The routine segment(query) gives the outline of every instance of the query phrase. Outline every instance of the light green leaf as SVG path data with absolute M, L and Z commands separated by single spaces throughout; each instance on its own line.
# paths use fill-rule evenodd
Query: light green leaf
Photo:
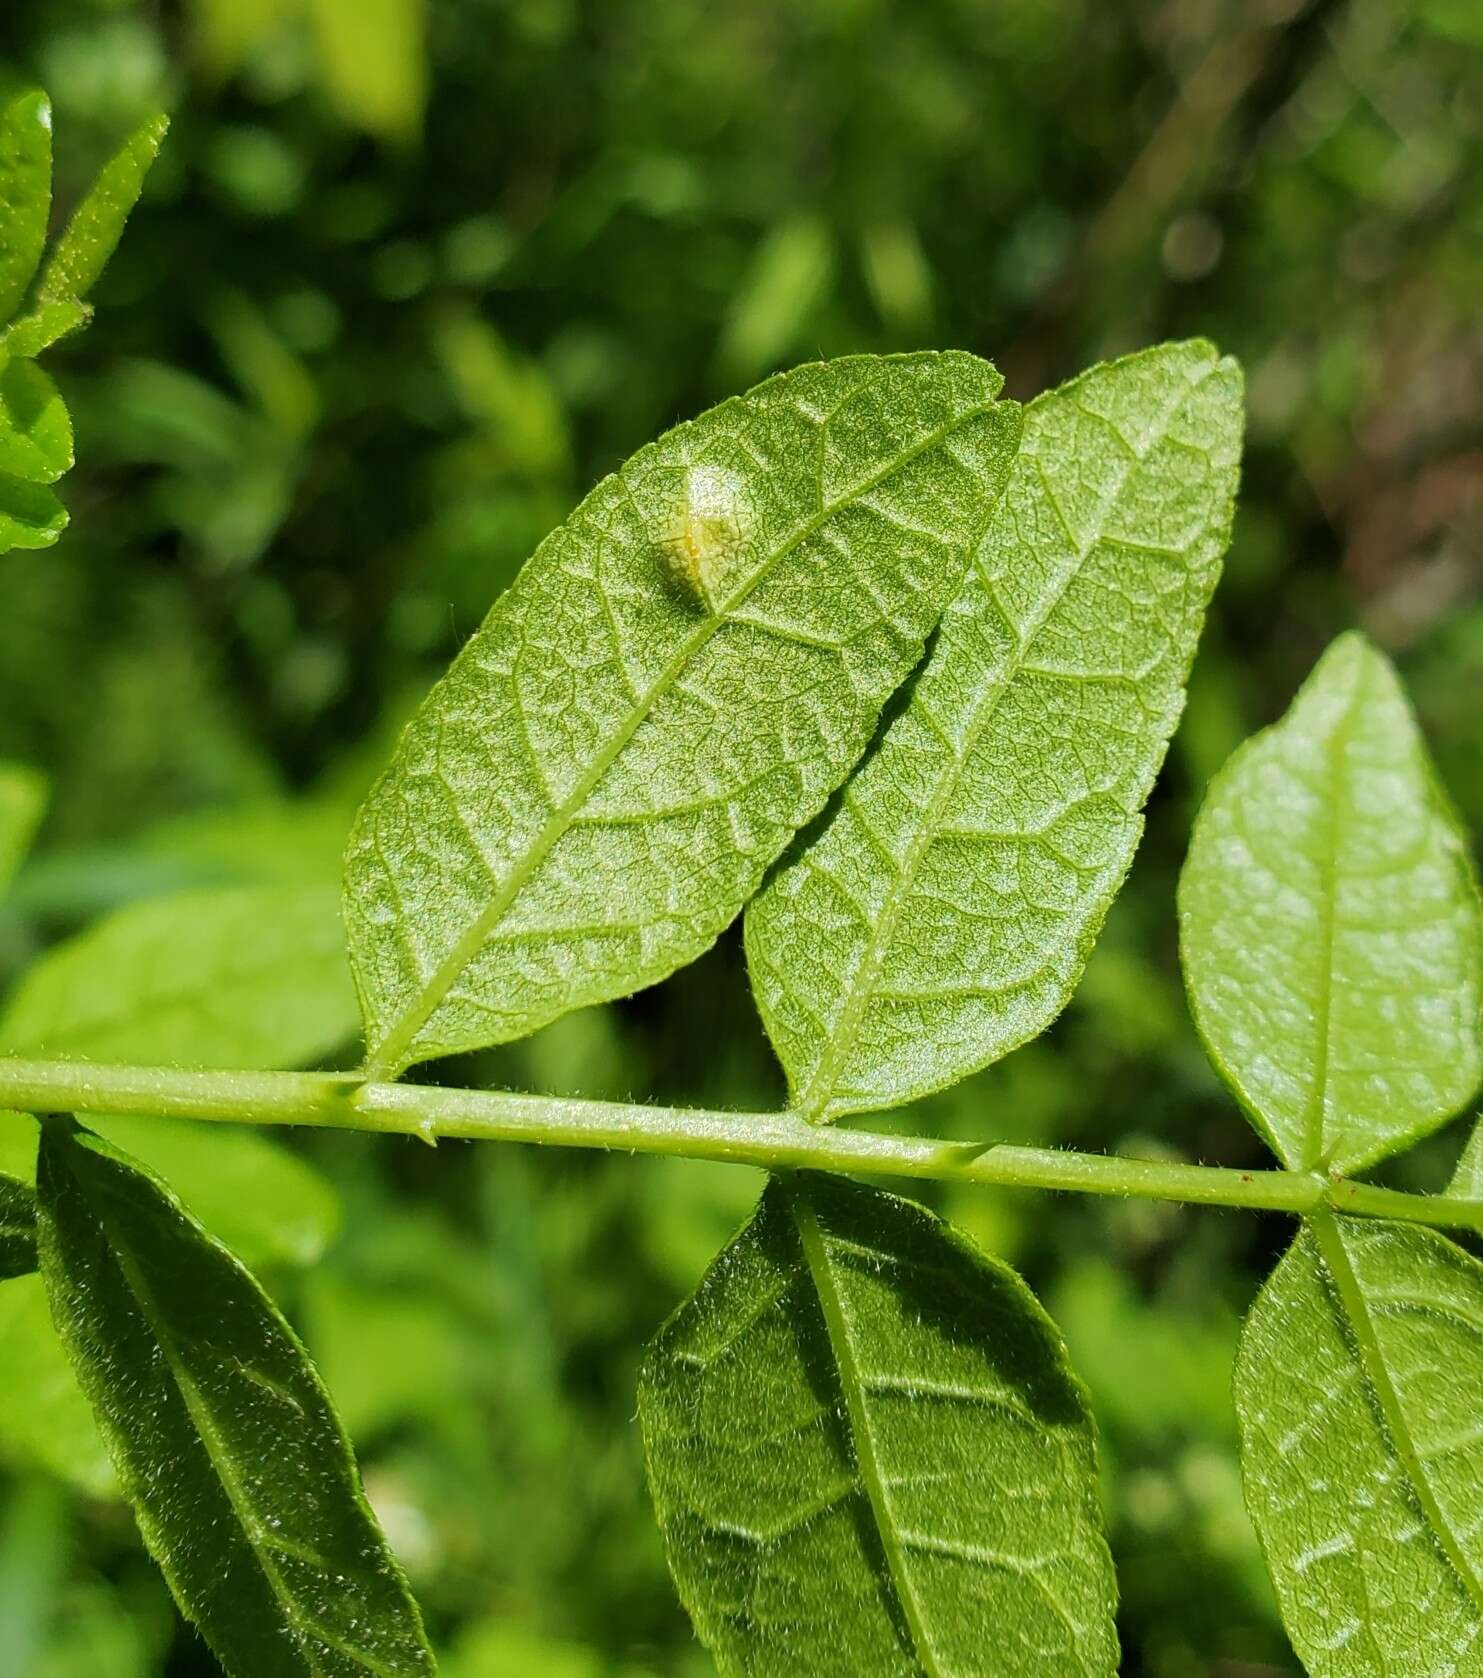
M 36 484 L 51 484 L 74 465 L 73 437 L 70 418 L 54 381 L 32 361 L 12 360 L 0 367 L 0 472 Z
M 1475 1678 L 1483 1669 L 1483 1431 L 1478 1414 L 1483 1382 L 1483 1264 L 1428 1229 L 1320 1215 L 1306 1225 L 1263 1289 L 1243 1331 L 1235 1378 L 1247 1502 L 1273 1578 L 1287 1631 L 1313 1678 Z
M 50 488 L 0 472 L 0 553 L 13 549 L 43 549 L 53 545 L 67 526 L 68 514 Z
M 19 359 L 35 357 L 58 340 L 87 324 L 93 311 L 76 298 L 60 297 L 38 301 L 35 307 L 12 323 L 0 336 L 0 352 Z
M 846 788 L 830 822 L 747 909 L 746 942 L 754 993 L 800 1109 L 817 1119 L 908 1102 L 980 1068 L 1041 1031 L 1067 1003 L 1143 830 L 1140 813 L 1183 705 L 1184 681 L 1229 534 L 1242 426 L 1240 370 L 1201 342 L 1161 347 L 1091 371 L 1027 409 L 1021 451 L 959 595 L 945 614 L 936 648 L 904 707 Z
M 835 265 L 834 243 L 828 224 L 816 214 L 801 214 L 779 222 L 760 239 L 745 275 L 740 279 L 717 350 L 717 363 L 726 377 L 752 379 L 785 358 L 804 333 L 808 320 L 827 292 Z
M 985 1258 L 920 1207 L 831 1178 L 773 1179 L 752 1222 L 719 1257 L 693 1299 L 661 1330 L 640 1377 L 640 1410 L 654 1498 L 680 1594 L 723 1674 L 794 1678 L 963 1678 L 972 1673 L 1057 1678 L 1115 1672 L 1114 1575 L 1100 1528 L 1092 1421 L 1053 1327 L 1014 1272 Z
M 220 1067 L 294 1066 L 319 1060 L 354 1035 L 356 1014 L 333 892 L 323 887 L 267 886 L 202 889 L 131 905 L 50 952 L 26 973 L 0 1020 L 0 1053 Z
M 33 1465 L 45 1469 L 90 1498 L 116 1497 L 117 1484 L 88 1403 L 78 1386 L 70 1362 L 57 1337 L 40 1276 L 27 1274 L 0 1284 L 0 1453 L 0 1460 L 13 1466 Z
M 35 1269 L 36 1261 L 35 1236 L 35 1202 L 33 1190 L 26 1184 L 8 1175 L 0 1174 L 0 1280 L 21 1276 Z
M 189 1216 L 167 1190 L 110 1146 L 65 1120 L 50 1120 L 44 1129 L 38 1170 L 39 1248 L 52 1311 L 145 1539 L 178 1601 L 233 1678 L 314 1678 L 365 1673 L 391 1678 L 434 1670 L 415 1604 L 364 1499 L 350 1449 L 319 1378 L 288 1326 L 248 1273 Z
M 1214 1060 L 1284 1164 L 1354 1173 L 1437 1128 L 1461 1108 L 1483 1076 L 1479 1026 L 1483 997 L 1483 918 L 1463 836 L 1436 782 L 1413 714 L 1388 661 L 1354 633 L 1330 647 L 1281 721 L 1242 746 L 1212 784 L 1196 824 L 1179 891 L 1182 957 L 1194 1018 Z
M 374 1070 L 386 1074 L 421 1059 L 518 1037 L 573 1007 L 628 993 L 663 977 L 704 950 L 742 907 L 795 830 L 815 814 L 867 744 L 883 702 L 912 668 L 981 531 L 1018 439 L 1018 409 L 993 402 L 1002 380 L 986 362 L 954 352 L 816 363 L 772 380 L 660 438 L 600 485 L 541 547 L 419 711 L 358 818 L 347 856 L 346 912 Z
M 324 89 L 343 118 L 382 138 L 396 142 L 414 139 L 420 127 L 426 94 L 426 0 L 307 0 L 318 47 Z
M 0 761 L 0 898 L 4 895 L 29 849 L 46 806 L 48 784 L 39 773 L 23 765 Z
M 51 205 L 51 107 L 45 94 L 35 90 L 13 99 L 0 114 L 0 324 L 9 321 L 23 300 L 42 256 Z
M 1483 1201 L 1483 1119 L 1479 1119 L 1474 1126 L 1447 1191 L 1450 1196 Z
M 116 248 L 126 222 L 139 197 L 146 176 L 157 155 L 170 121 L 162 113 L 141 124 L 102 170 L 50 254 L 42 274 L 38 295 L 39 305 L 86 298 Z

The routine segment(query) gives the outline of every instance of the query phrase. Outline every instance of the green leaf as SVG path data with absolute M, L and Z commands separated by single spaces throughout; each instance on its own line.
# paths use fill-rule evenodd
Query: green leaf
M 12 100 L 0 114 L 0 324 L 9 321 L 22 301 L 39 264 L 44 246 L 51 204 L 51 107 L 45 94 L 35 90 Z
M 117 1484 L 91 1412 L 56 1333 L 40 1276 L 27 1274 L 0 1284 L 0 1415 L 0 1459 L 13 1466 L 36 1465 L 63 1480 L 89 1498 L 117 1497 Z
M 1474 1126 L 1447 1191 L 1450 1196 L 1483 1201 L 1483 1119 L 1479 1119 Z
M 44 956 L 23 978 L 0 1020 L 0 1051 L 12 1054 L 236 1068 L 290 1066 L 314 1062 L 349 1040 L 355 1032 L 355 1001 L 345 960 L 334 892 L 324 887 L 267 886 L 202 889 L 133 904 Z
M 1193 1014 L 1213 1060 L 1286 1166 L 1354 1173 L 1437 1128 L 1461 1108 L 1483 1077 L 1479 1024 L 1483 998 L 1483 917 L 1463 835 L 1435 779 L 1418 727 L 1391 665 L 1355 633 L 1330 647 L 1282 720 L 1242 746 L 1212 784 L 1195 827 L 1179 890 L 1182 958 Z
M 307 0 L 319 53 L 321 76 L 325 91 L 343 118 L 390 142 L 414 140 L 421 123 L 426 93 L 426 0 Z
M 51 484 L 74 465 L 73 437 L 70 419 L 58 389 L 49 375 L 30 361 L 12 360 L 0 367 L 0 472 L 34 484 Z
M 1483 1432 L 1478 1413 L 1483 1383 L 1483 1265 L 1444 1238 L 1423 1228 L 1318 1215 L 1305 1226 L 1256 1301 L 1242 1335 L 1235 1380 L 1247 1501 L 1265 1553 L 1289 1635 L 1313 1678 L 1460 1678 L 1483 1671 Z
M 47 782 L 35 771 L 22 765 L 0 761 L 0 898 L 4 895 L 29 849 L 45 809 L 47 798 Z
M 35 1200 L 33 1190 L 26 1184 L 5 1174 L 0 1174 L 0 1279 L 14 1278 L 34 1270 L 36 1265 L 35 1230 Z
M 827 1177 L 774 1178 L 753 1221 L 718 1258 L 697 1293 L 661 1331 L 640 1374 L 640 1411 L 653 1494 L 679 1592 L 723 1674 L 766 1674 L 768 1678 L 938 1678 L 991 1671 L 1052 1678 L 1115 1672 L 1114 1575 L 1100 1527 L 1092 1421 L 1053 1327 L 1019 1279 L 915 1205 Z
M 44 1127 L 38 1170 L 39 1247 L 52 1310 L 145 1539 L 180 1604 L 233 1678 L 327 1678 L 331 1674 L 375 1673 L 383 1678 L 434 1671 L 417 1610 L 364 1498 L 348 1445 L 323 1386 L 299 1342 L 253 1278 L 183 1210 L 165 1188 L 106 1143 L 62 1119 Z
M 68 514 L 50 488 L 0 472 L 0 554 L 12 549 L 44 549 L 55 543 L 68 523 Z
M 136 203 L 170 122 L 162 113 L 143 122 L 104 167 L 51 252 L 41 278 L 37 301 L 40 305 L 85 299 L 117 247 L 128 217 Z
M 519 1037 L 569 1009 L 652 984 L 706 949 L 746 902 L 795 830 L 815 814 L 867 744 L 882 704 L 914 665 L 1003 484 L 1020 426 L 1016 407 L 993 403 L 1002 381 L 986 362 L 955 352 L 817 363 L 771 380 L 643 448 L 546 540 L 418 712 L 356 822 L 347 857 L 346 914 L 374 1069 L 383 1075 L 422 1059 Z
M 0 336 L 0 351 L 15 358 L 33 358 L 60 339 L 87 324 L 92 312 L 88 306 L 71 296 L 39 300 L 34 308 L 11 324 Z
M 1185 678 L 1228 537 L 1241 443 L 1241 376 L 1235 364 L 1198 342 L 1165 346 L 1096 369 L 1030 405 L 1013 473 L 911 698 L 846 788 L 830 822 L 748 907 L 745 942 L 755 995 L 799 1108 L 815 1119 L 900 1104 L 956 1081 L 1037 1034 L 1065 1007 L 1143 830 L 1140 813 L 1182 708 Z

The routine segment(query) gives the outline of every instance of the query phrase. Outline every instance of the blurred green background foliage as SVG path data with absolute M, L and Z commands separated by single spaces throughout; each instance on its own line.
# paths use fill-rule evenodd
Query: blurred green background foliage
M 99 322 L 50 360 L 76 417 L 81 465 L 64 486 L 74 524 L 56 549 L 0 559 L 0 753 L 53 777 L 43 841 L 0 913 L 0 982 L 101 912 L 163 892 L 217 881 L 333 881 L 348 816 L 403 716 L 537 542 L 595 479 L 660 429 L 781 366 L 849 351 L 960 345 L 994 358 L 1022 399 L 1099 358 L 1168 336 L 1207 334 L 1248 369 L 1250 440 L 1234 546 L 1142 853 L 1075 1003 L 1048 1038 L 894 1122 L 963 1138 L 1029 1140 L 1236 1164 L 1264 1161 L 1194 1042 L 1174 963 L 1173 882 L 1200 789 L 1233 745 L 1278 713 L 1329 636 L 1358 622 L 1398 659 L 1451 790 L 1476 834 L 1483 826 L 1483 20 L 1475 0 L 908 0 L 7 0 L 0 17 L 0 96 L 44 84 L 55 103 L 63 209 L 126 130 L 159 105 L 173 112 L 171 136 L 98 298 Z M 370 1493 L 422 1599 L 448 1678 L 690 1678 L 710 1671 L 671 1593 L 644 1493 L 632 1397 L 637 1352 L 751 1205 L 759 1180 L 735 1168 L 321 1136 L 194 1159 L 203 1217 L 257 1209 L 235 1238 L 301 1327 L 357 1440 Z M 948 1190 L 934 1203 L 1026 1273 L 1063 1326 L 1100 1418 L 1128 1674 L 1238 1678 L 1293 1671 L 1241 1502 L 1228 1383 L 1238 1318 L 1285 1233 L 1280 1219 Z M 213 1670 L 152 1571 L 34 1319 L 40 1295 L 13 1281 L 0 1296 L 0 1665 L 9 1678 L 180 1678 Z M 447 1069 L 457 1080 L 720 1106 L 774 1104 L 781 1094 L 730 937 L 691 972 L 628 1003 L 567 1018 L 527 1042 Z M 1458 1144 L 1455 1130 L 1394 1167 L 1407 1187 L 1438 1187 Z

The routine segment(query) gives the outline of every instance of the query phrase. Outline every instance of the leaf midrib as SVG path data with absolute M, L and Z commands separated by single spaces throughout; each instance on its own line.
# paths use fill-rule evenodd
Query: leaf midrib
M 912 1637 L 913 1652 L 927 1678 L 952 1678 L 937 1662 L 922 1609 L 900 1539 L 876 1448 L 873 1430 L 841 1296 L 835 1284 L 822 1230 L 805 1192 L 791 1186 L 784 1191 L 802 1251 L 820 1305 L 846 1411 L 860 1485 L 866 1495 L 887 1564 L 892 1589 Z
M 110 1251 L 153 1334 L 218 1479 L 237 1518 L 242 1536 L 275 1596 L 298 1631 L 301 1653 L 311 1678 L 333 1678 L 316 1658 L 309 1641 L 314 1638 L 348 1657 L 379 1678 L 402 1678 L 396 1670 L 324 1628 L 300 1605 L 267 1548 L 253 1536 L 261 1524 L 216 1427 L 215 1419 L 193 1376 L 182 1361 L 149 1284 L 132 1257 L 114 1221 L 97 1198 L 88 1196 L 108 1241 Z
M 1083 569 L 1101 535 L 1082 543 L 1072 534 L 1052 490 L 1042 460 L 1022 443 L 1021 456 L 1034 462 L 1048 502 L 1076 555 L 1026 635 L 1016 634 L 1016 647 L 1000 680 L 975 698 L 960 750 L 948 747 L 949 761 L 902 860 L 888 886 L 882 911 L 868 932 L 856 983 L 851 989 L 837 1027 L 806 1086 L 798 1094 L 795 1105 L 815 1123 L 825 1118 L 835 1095 L 832 1081 L 853 1047 L 900 916 L 909 897 L 920 864 L 937 837 L 939 826 L 979 739 L 1007 693 L 1024 670 L 1042 631 Z M 1097 520 L 1103 519 L 1122 492 L 1135 467 L 1141 465 L 1190 396 L 1215 373 L 1218 361 L 1202 370 L 1200 377 L 1186 384 L 1139 452 L 1127 439 L 1128 455 L 1114 484 L 1098 505 Z M 1008 483 L 989 513 L 973 547 L 982 545 L 990 522 L 1012 488 Z M 994 593 L 986 574 L 983 585 Z M 969 565 L 977 564 L 976 552 Z
M 1483 1578 L 1464 1550 L 1451 1527 L 1423 1469 L 1420 1453 L 1379 1343 L 1362 1286 L 1352 1264 L 1335 1214 L 1325 1208 L 1308 1219 L 1352 1335 L 1361 1363 L 1409 1485 L 1432 1534 L 1478 1612 L 1483 1616 Z
M 411 1062 L 418 1034 L 444 1001 L 455 982 L 479 952 L 495 926 L 546 859 L 556 843 L 660 699 L 669 691 L 696 655 L 767 578 L 786 559 L 845 507 L 855 503 L 912 461 L 996 406 L 995 398 L 968 407 L 848 491 L 846 497 L 824 506 L 778 549 L 718 609 L 705 614 L 641 698 L 634 701 L 621 727 L 615 730 L 490 899 L 489 903 L 426 981 L 414 1002 L 402 1010 L 365 1062 L 365 1075 L 372 1080 L 397 1076 Z M 868 379 L 851 391 L 819 426 L 821 441 L 833 417 L 869 383 Z

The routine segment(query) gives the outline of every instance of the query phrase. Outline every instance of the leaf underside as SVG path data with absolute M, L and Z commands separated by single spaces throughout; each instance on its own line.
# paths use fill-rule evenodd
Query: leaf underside
M 1289 1635 L 1313 1678 L 1480 1678 L 1483 1661 L 1483 1436 L 1478 1403 L 1483 1387 L 1483 1265 L 1434 1231 L 1324 1215 L 1306 1225 L 1263 1289 L 1243 1330 L 1235 1380 L 1247 1504 L 1262 1543 Z
M 56 1119 L 44 1131 L 37 1173 L 41 1262 L 55 1318 L 149 1548 L 187 1616 L 194 1621 L 232 1678 L 391 1678 L 434 1671 L 415 1606 L 364 1499 L 349 1447 L 313 1367 L 277 1310 L 227 1250 L 204 1233 L 165 1188 L 100 1140 Z
M 1326 652 L 1284 719 L 1243 746 L 1212 784 L 1194 832 L 1180 887 L 1181 950 L 1193 1013 L 1213 1058 L 1286 1166 L 1356 1172 L 1443 1124 L 1470 1097 L 1483 1073 L 1479 1026 L 1483 997 L 1483 917 L 1463 835 L 1437 784 L 1413 715 L 1390 664 L 1358 635 L 1346 635 Z
M 1027 408 L 1020 454 L 909 702 L 845 789 L 829 823 L 748 907 L 745 938 L 754 993 L 800 1109 L 816 1119 L 899 1104 L 951 1083 L 1039 1033 L 1067 1003 L 1141 834 L 1143 805 L 1183 705 L 1185 680 L 1229 535 L 1241 443 L 1241 378 L 1235 364 L 1200 342 L 1163 346 L 1093 370 Z
M 600 485 L 540 548 L 419 711 L 357 821 L 346 859 L 346 915 L 374 1071 L 392 1074 L 413 1061 L 518 1037 L 570 1008 L 640 989 L 701 953 L 741 909 L 795 831 L 814 816 L 866 746 L 882 705 L 916 663 L 1003 485 L 1018 437 L 1019 409 L 994 400 L 1002 381 L 987 362 L 954 352 L 826 362 L 789 372 L 665 435 Z
M 680 1594 L 723 1674 L 767 1674 L 769 1678 L 986 1678 L 1112 1674 L 1116 1667 L 1115 1584 L 1099 1521 L 1093 1433 L 1089 1415 L 1052 1326 L 1013 1272 L 982 1257 L 923 1209 L 875 1191 L 812 1175 L 771 1181 L 752 1223 L 722 1252 L 696 1294 L 658 1335 L 640 1376 L 640 1411 L 654 1500 Z

